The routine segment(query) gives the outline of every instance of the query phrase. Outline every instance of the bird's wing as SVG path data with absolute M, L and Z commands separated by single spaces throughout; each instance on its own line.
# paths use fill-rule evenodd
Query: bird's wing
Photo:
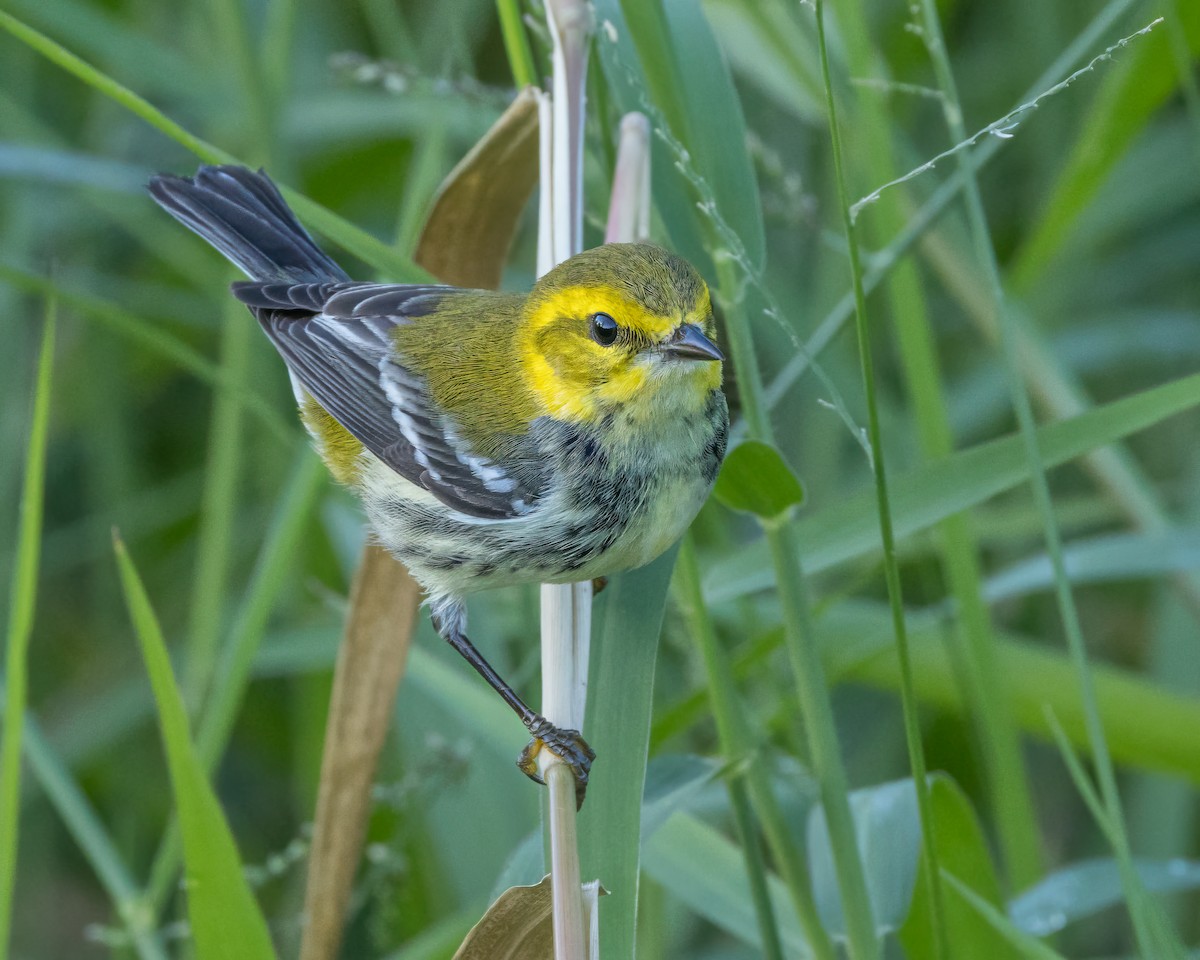
M 396 361 L 393 329 L 433 310 L 441 298 L 461 292 L 453 287 L 349 283 L 292 284 L 248 282 L 233 284 L 234 296 L 251 307 L 290 369 L 319 404 L 381 461 L 455 510 L 483 519 L 508 519 L 528 511 L 541 489 L 525 470 L 520 478 L 505 465 L 474 453 L 449 414 L 439 410 L 423 378 Z

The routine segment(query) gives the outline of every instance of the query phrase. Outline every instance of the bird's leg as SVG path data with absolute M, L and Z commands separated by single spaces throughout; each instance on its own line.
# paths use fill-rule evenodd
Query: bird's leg
M 460 604 L 445 610 L 434 609 L 431 618 L 436 631 L 476 670 L 516 713 L 533 738 L 518 757 L 517 766 L 535 782 L 544 783 L 536 757 L 545 748 L 569 767 L 575 776 L 577 807 L 582 807 L 594 753 L 578 730 L 560 728 L 532 710 L 476 649 L 464 632 L 465 617 Z

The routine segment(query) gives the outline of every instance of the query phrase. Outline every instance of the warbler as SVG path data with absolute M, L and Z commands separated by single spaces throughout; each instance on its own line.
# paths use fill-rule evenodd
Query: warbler
M 714 319 L 707 285 L 687 261 L 649 244 L 610 244 L 583 252 L 546 273 L 527 295 L 441 286 L 354 282 L 313 242 L 265 173 L 234 166 L 202 166 L 193 179 L 160 174 L 150 181 L 149 193 L 167 212 L 213 245 L 251 279 L 232 284 L 233 296 L 248 306 L 286 363 L 303 422 L 334 477 L 358 493 L 377 538 L 425 589 L 434 627 L 514 709 L 533 737 L 517 764 L 540 782 L 534 757 L 543 747 L 572 766 L 581 805 L 594 755 L 579 731 L 558 728 L 527 706 L 477 651 L 466 635 L 465 594 L 517 583 L 582 581 L 649 563 L 683 534 L 711 490 L 725 450 L 729 414 L 721 388 L 723 355 L 714 342 Z

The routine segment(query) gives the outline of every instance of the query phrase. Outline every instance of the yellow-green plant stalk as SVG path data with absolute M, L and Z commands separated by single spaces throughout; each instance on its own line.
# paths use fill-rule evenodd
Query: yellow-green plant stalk
M 20 792 L 21 757 L 27 689 L 27 653 L 32 632 L 37 590 L 37 575 L 43 515 L 45 469 L 56 317 L 54 302 L 50 301 L 47 310 L 37 374 L 21 501 L 16 555 L 14 560 L 6 641 L 3 730 L 0 752 L 0 958 L 7 958 L 16 870 Z

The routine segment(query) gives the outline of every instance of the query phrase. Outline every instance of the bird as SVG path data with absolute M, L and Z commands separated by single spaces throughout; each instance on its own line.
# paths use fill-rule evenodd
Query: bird
M 517 765 L 541 783 L 537 754 L 544 749 L 571 767 L 581 807 L 595 755 L 579 730 L 559 728 L 530 708 L 481 655 L 467 636 L 466 596 L 479 590 L 518 584 L 579 582 L 642 566 L 666 551 L 687 529 L 713 487 L 727 444 L 728 412 L 710 293 L 702 277 L 685 259 L 649 243 L 603 244 L 565 260 L 539 278 L 528 293 L 469 290 L 445 285 L 355 282 L 311 239 L 266 173 L 232 165 L 204 165 L 191 178 L 159 173 L 149 181 L 149 194 L 166 212 L 212 245 L 249 278 L 231 285 L 232 295 L 249 309 L 286 364 L 302 422 L 334 478 L 358 494 L 376 540 L 403 564 L 424 590 L 434 629 L 505 699 L 532 736 Z

